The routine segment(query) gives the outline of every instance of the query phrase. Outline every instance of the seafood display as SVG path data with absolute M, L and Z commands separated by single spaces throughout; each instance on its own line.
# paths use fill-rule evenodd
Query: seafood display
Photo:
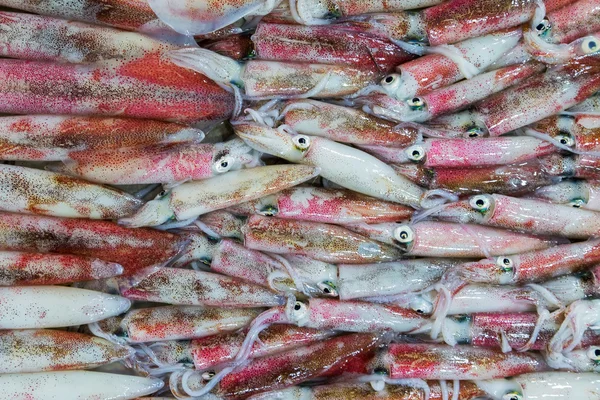
M 0 0 L 0 400 L 600 400 L 600 0 L 185 0 Z

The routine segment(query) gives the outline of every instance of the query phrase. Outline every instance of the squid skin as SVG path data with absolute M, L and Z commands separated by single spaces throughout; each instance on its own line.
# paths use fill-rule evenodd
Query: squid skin
M 94 182 L 117 185 L 134 184 L 172 183 L 206 179 L 231 171 L 238 170 L 255 161 L 255 156 L 251 154 L 253 150 L 240 140 L 233 140 L 228 142 L 215 144 L 191 144 L 186 142 L 161 144 L 149 146 L 104 150 L 81 151 L 71 152 L 68 160 L 63 160 L 63 166 L 58 168 L 59 171 L 84 178 Z
M 30 14 L 10 12 L 0 12 L 0 22 L 3 26 L 0 30 L 0 54 L 5 57 L 32 60 L 78 63 L 94 62 L 113 58 L 120 59 L 141 57 L 147 54 L 166 51 L 177 48 L 175 45 L 160 41 L 139 33 L 126 32 L 116 29 L 44 16 L 38 16 Z
M 37 214 L 60 217 L 99 219 L 115 219 L 131 215 L 142 206 L 142 201 L 133 196 L 119 190 L 91 183 L 85 180 L 42 170 L 8 165 L 0 165 L 0 178 L 3 184 L 0 188 L 0 209 L 13 212 Z
M 213 395 L 225 397 L 229 399 L 242 399 L 254 394 L 289 387 L 326 374 L 338 372 L 350 363 L 353 358 L 365 354 L 369 354 L 379 344 L 381 339 L 375 334 L 351 334 L 337 337 L 306 346 L 254 360 L 225 376 L 211 392 Z M 197 390 L 204 387 L 207 382 L 203 380 L 201 372 L 194 372 L 187 377 L 179 371 L 171 375 L 170 386 L 173 393 L 177 396 L 188 397 L 182 386 L 183 379 L 191 390 Z
M 400 65 L 396 68 L 396 72 L 385 77 L 381 82 L 381 86 L 387 94 L 399 100 L 408 100 L 435 90 L 455 83 L 465 78 L 465 72 L 476 76 L 501 57 L 506 52 L 514 47 L 522 36 L 521 28 L 507 31 L 503 31 L 470 39 L 431 53 Z M 444 54 L 462 58 L 461 64 L 469 64 L 461 67 L 455 61 Z
M 118 264 L 97 259 L 66 254 L 65 255 L 0 251 L 0 286 L 39 285 L 53 285 L 98 279 L 109 278 L 123 273 L 123 267 Z
M 569 205 L 576 208 L 582 208 L 594 211 L 600 211 L 600 186 L 598 182 L 583 180 L 565 180 L 553 185 L 541 187 L 534 192 L 534 197 L 549 201 L 553 203 L 560 204 Z
M 600 116 L 591 114 L 579 114 L 577 115 L 559 114 L 540 121 L 531 127 L 532 131 L 547 135 L 565 145 L 572 148 L 576 151 L 584 153 L 596 153 L 600 152 Z
M 34 115 L 25 116 L 9 116 L 0 118 L 0 156 L 3 160 L 26 161 L 62 161 L 69 157 L 70 153 L 74 151 L 97 150 L 112 150 L 124 147 L 135 147 L 161 143 L 184 142 L 200 142 L 204 137 L 204 133 L 197 129 L 178 124 L 152 120 L 108 117 L 103 118 L 70 116 Z
M 61 372 L 52 372 L 17 374 L 0 374 L 0 385 L 3 389 L 3 393 L 10 398 L 16 399 L 23 398 L 34 400 L 45 400 L 50 396 L 66 400 L 75 400 L 100 396 L 102 398 L 120 400 L 132 399 L 151 394 L 159 390 L 165 385 L 161 379 L 86 371 L 65 371 Z
M 0 63 L 0 112 L 10 114 L 61 114 L 136 117 L 181 122 L 214 122 L 229 118 L 234 106 L 234 97 L 209 79 L 191 71 L 183 69 L 162 59 L 160 54 L 149 54 L 144 57 L 128 61 L 108 60 L 88 65 L 2 59 Z
M 585 242 L 555 246 L 544 250 L 508 256 L 501 256 L 494 260 L 484 260 L 468 263 L 461 267 L 461 274 L 467 281 L 495 284 L 519 284 L 543 281 L 557 276 L 566 275 L 600 263 L 600 240 L 591 240 Z
M 300 62 L 319 64 L 344 64 L 372 70 L 377 73 L 390 71 L 396 66 L 416 57 L 406 52 L 389 40 L 381 37 L 366 33 L 360 27 L 343 25 L 309 26 L 286 24 L 273 24 L 261 22 L 252 37 L 255 52 L 258 58 L 265 60 Z
M 71 219 L 8 213 L 0 212 L 0 249 L 15 251 L 69 254 L 101 259 L 120 264 L 124 269 L 124 275 L 130 275 L 140 269 L 153 265 L 165 265 L 175 257 L 185 246 L 186 239 L 170 233 L 147 229 L 129 229 L 110 222 L 79 219 Z
M 550 235 L 572 239 L 587 239 L 598 235 L 600 228 L 600 220 L 597 213 L 589 210 L 573 208 L 568 206 L 549 203 L 543 201 L 505 196 L 496 194 L 490 195 L 475 195 L 469 199 L 450 204 L 434 214 L 437 218 L 447 221 L 452 221 L 462 223 L 471 223 L 514 230 L 542 235 Z M 548 218 L 551 214 L 552 218 Z
M 2 350 L 0 354 L 0 373 L 24 373 L 81 369 L 94 368 L 101 365 L 123 360 L 131 355 L 132 350 L 126 347 L 114 344 L 103 339 L 78 333 L 55 330 L 6 330 L 0 332 L 0 346 Z
M 460 380 L 493 379 L 509 377 L 526 373 L 546 371 L 550 369 L 541 355 L 535 353 L 521 352 L 504 353 L 499 350 L 460 345 L 454 346 L 427 344 L 407 344 L 393 343 L 378 352 L 372 363 L 372 371 L 385 374 L 392 379 L 423 379 Z
M 320 169 L 320 175 L 334 183 L 354 191 L 385 200 L 407 205 L 418 208 L 425 196 L 424 190 L 407 179 L 395 173 L 389 165 L 366 153 L 357 149 L 323 138 L 304 135 L 294 135 L 262 125 L 255 123 L 237 122 L 234 127 L 236 134 L 252 147 L 259 151 L 278 156 L 292 162 L 316 166 Z M 358 176 L 352 172 L 358 170 L 365 171 Z
M 130 227 L 153 226 L 159 225 L 170 220 L 182 221 L 197 217 L 203 214 L 256 199 L 308 181 L 320 173 L 320 169 L 311 166 L 289 165 L 274 165 L 235 171 L 205 180 L 188 182 L 178 186 L 167 192 L 161 193 L 158 198 L 147 203 L 135 214 L 130 217 L 121 219 L 119 223 Z
M 386 222 L 411 219 L 414 209 L 395 203 L 383 201 L 348 190 L 340 189 L 331 189 L 303 186 L 299 186 L 250 202 L 241 204 L 227 209 L 232 213 L 242 215 L 249 215 L 256 214 L 286 219 L 318 222 L 343 225 L 362 222 L 369 223 Z
M 282 111 L 284 118 L 284 123 L 300 134 L 324 137 L 338 142 L 362 145 L 375 145 L 399 147 L 411 146 L 421 138 L 417 128 L 400 128 L 394 123 L 383 120 L 356 109 L 326 103 L 314 100 L 306 100 L 291 100 Z
M 254 284 L 236 278 L 208 272 L 174 268 L 150 268 L 141 271 L 135 276 L 129 278 L 127 282 L 121 284 L 121 295 L 132 300 L 158 302 L 170 304 L 249 308 L 278 306 L 284 303 L 285 299 L 275 292 Z
M 98 322 L 97 326 L 90 326 L 91 330 L 97 335 L 105 336 L 114 342 L 131 344 L 171 340 L 180 340 L 200 338 L 238 330 L 250 324 L 253 319 L 264 309 L 254 309 L 218 308 L 195 306 L 164 306 L 160 307 L 144 308 L 131 310 L 123 317 L 109 318 Z
M 57 286 L 23 286 L 19 287 L 0 287 L 0 329 L 27 329 L 54 328 L 91 323 L 123 313 L 129 309 L 131 302 L 123 297 L 105 294 L 88 290 Z
M 393 223 L 348 225 L 349 229 L 376 240 L 393 245 L 401 249 L 403 253 L 408 256 L 464 258 L 483 257 L 490 255 L 518 254 L 526 251 L 541 250 L 555 245 L 558 241 L 525 234 L 499 229 L 463 224 L 432 221 L 423 221 L 411 224 Z
M 463 194 L 468 195 L 482 193 L 493 193 L 517 196 L 533 192 L 540 187 L 554 183 L 554 178 L 545 173 L 541 164 L 536 159 L 525 163 L 475 168 L 425 168 L 417 164 L 410 164 L 392 165 L 396 172 L 405 176 L 422 186 L 431 189 L 443 189 L 456 194 Z M 594 203 L 590 199 L 590 204 Z

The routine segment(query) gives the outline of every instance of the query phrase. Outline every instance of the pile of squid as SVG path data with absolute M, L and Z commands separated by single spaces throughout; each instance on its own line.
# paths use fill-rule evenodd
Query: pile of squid
M 216 2 L 204 0 L 0 0 L 0 399 L 54 400 L 183 399 L 210 400 L 478 400 L 600 400 L 600 0 L 241 0 Z

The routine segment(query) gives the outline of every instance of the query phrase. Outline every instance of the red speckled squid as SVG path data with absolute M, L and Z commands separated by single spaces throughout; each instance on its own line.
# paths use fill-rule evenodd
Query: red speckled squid
M 567 180 L 551 185 L 542 187 L 536 190 L 534 194 L 535 197 L 559 204 L 569 205 L 576 208 L 582 208 L 594 211 L 600 211 L 600 185 L 598 182 L 583 180 Z

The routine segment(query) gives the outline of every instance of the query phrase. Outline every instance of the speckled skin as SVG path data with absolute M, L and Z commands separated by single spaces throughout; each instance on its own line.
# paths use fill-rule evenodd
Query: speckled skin
M 299 186 L 250 202 L 241 204 L 228 210 L 235 214 L 248 215 L 257 214 L 285 219 L 319 222 L 334 224 L 371 223 L 396 221 L 410 219 L 414 211 L 413 209 L 396 203 L 388 202 L 359 194 L 349 190 L 339 189 L 329 189 L 305 186 Z
M 594 56 L 589 56 L 573 60 L 568 64 L 551 69 L 544 74 L 535 76 L 516 86 L 485 99 L 475 107 L 490 136 L 498 136 L 530 124 L 557 113 L 570 107 L 584 100 L 600 89 L 600 57 Z
M 535 191 L 535 197 L 549 201 L 553 203 L 569 205 L 595 211 L 600 211 L 600 183 L 596 181 L 579 180 L 575 181 L 566 180 L 553 185 L 542 187 Z
M 342 264 L 338 266 L 339 270 L 339 279 L 337 283 L 337 289 L 340 300 L 348 300 L 360 298 L 391 296 L 423 290 L 438 282 L 446 270 L 462 263 L 462 260 L 431 258 L 426 259 L 406 260 L 390 263 L 351 265 Z
M 461 273 L 468 281 L 481 282 L 496 284 L 519 284 L 543 281 L 557 276 L 566 275 L 600 263 L 600 240 L 591 240 L 586 242 L 562 245 L 539 251 L 524 253 L 507 257 L 501 257 L 497 260 L 483 260 L 462 265 Z M 505 272 L 503 268 L 505 259 L 510 261 L 512 270 Z
M 243 82 L 246 95 L 253 99 L 287 98 L 300 96 L 315 88 L 326 78 L 326 82 L 323 88 L 311 97 L 319 99 L 326 98 L 347 96 L 352 94 L 374 82 L 378 76 L 370 70 L 349 65 L 337 65 L 302 63 L 254 60 L 246 62 L 241 78 Z
M 457 194 L 464 194 L 493 193 L 517 196 L 534 191 L 538 187 L 553 183 L 552 177 L 546 175 L 538 161 L 534 160 L 523 164 L 494 166 L 479 168 L 436 168 L 428 169 L 415 164 L 406 164 L 393 166 L 397 172 L 409 178 L 424 187 L 431 189 L 444 189 Z
M 35 253 L 29 253 L 0 251 L 0 286 L 37 285 L 52 285 L 106 278 L 119 275 L 123 272 L 123 268 L 118 264 L 81 256 Z
M 272 325 L 258 335 L 260 342 L 254 344 L 249 354 L 249 358 L 258 358 L 271 355 L 325 340 L 333 335 L 333 331 L 327 331 L 297 327 L 290 325 Z M 221 335 L 215 335 L 200 339 L 195 339 L 190 342 L 190 350 L 196 370 L 205 370 L 220 364 L 234 359 L 245 338 L 245 333 L 230 333 Z
M 427 36 L 431 45 L 435 46 L 448 43 L 453 43 L 470 38 L 477 37 L 493 32 L 519 25 L 528 21 L 533 17 L 536 6 L 535 0 L 452 0 L 422 11 L 426 26 Z
M 213 273 L 175 268 L 152 268 L 140 271 L 138 275 L 130 278 L 129 282 L 121 284 L 121 294 L 125 297 L 133 300 L 158 302 L 171 304 L 250 308 L 278 306 L 284 303 L 284 298 L 276 293 L 263 287 L 252 284 L 239 279 Z
M 0 287 L 0 329 L 28 329 L 53 328 L 80 325 L 94 322 L 120 314 L 129 309 L 131 302 L 121 297 L 88 290 L 57 286 L 21 286 L 19 287 Z
M 138 343 L 169 340 L 178 340 L 198 338 L 215 335 L 221 333 L 235 331 L 248 325 L 263 309 L 218 308 L 191 306 L 167 306 L 165 307 L 156 307 L 132 310 L 122 319 L 117 328 L 129 343 Z
M 506 164 L 518 164 L 534 158 L 542 157 L 556 152 L 556 148 L 552 143 L 531 137 L 499 137 L 497 138 L 482 138 L 475 140 L 469 138 L 461 139 L 438 139 L 430 138 L 405 149 L 388 149 L 377 146 L 369 146 L 368 151 L 387 162 L 410 162 L 413 151 L 417 150 L 424 155 L 423 159 L 418 161 L 426 167 L 467 168 Z M 393 155 L 393 151 L 404 154 Z
M 323 18 L 330 13 L 339 17 L 358 15 L 372 13 L 395 12 L 404 10 L 417 9 L 433 6 L 440 3 L 440 0 L 362 0 L 355 1 L 345 0 L 327 0 L 323 2 L 314 0 L 297 0 L 297 7 L 300 15 L 302 16 L 301 10 L 313 11 L 312 17 L 317 18 Z M 319 14 L 319 12 L 327 11 L 327 14 Z
M 369 383 L 339 383 L 327 385 L 304 387 L 295 387 L 278 391 L 269 392 L 250 397 L 249 400 L 277 400 L 281 399 L 292 400 L 413 400 L 422 400 L 426 398 L 425 390 L 415 383 L 414 387 L 408 382 L 401 384 L 386 384 L 383 390 L 376 392 Z M 486 393 L 473 382 L 461 380 L 457 400 L 470 400 Z M 429 400 L 441 400 L 445 399 L 440 383 L 436 381 L 427 382 L 429 390 Z M 453 384 L 447 383 L 445 388 L 447 394 L 451 399 L 454 394 Z
M 125 359 L 130 355 L 130 349 L 112 343 L 100 338 L 73 332 L 54 330 L 8 330 L 0 332 L 0 373 L 24 373 L 94 368 L 101 365 Z
M 582 152 L 600 152 L 600 115 L 582 114 L 574 116 L 566 115 L 556 115 L 540 121 L 532 126 L 532 129 L 538 132 L 547 134 L 556 139 L 560 139 L 564 135 L 570 136 L 574 140 L 574 144 L 573 148 Z
M 441 54 L 428 54 L 411 61 L 407 62 L 397 67 L 397 71 L 400 75 L 400 90 L 394 90 L 389 92 L 395 92 L 395 97 L 401 100 L 409 99 L 455 83 L 464 78 L 456 63 L 449 58 Z M 497 32 L 489 35 L 474 38 L 452 45 L 465 59 L 479 69 L 483 70 L 496 61 L 507 51 L 514 47 L 522 35 L 521 29 Z M 383 87 L 387 88 L 386 84 L 382 83 Z
M 403 253 L 409 256 L 462 258 L 485 257 L 487 252 L 491 255 L 497 255 L 516 254 L 528 251 L 544 249 L 555 245 L 556 241 L 546 239 L 531 235 L 499 229 L 489 228 L 476 225 L 431 221 L 424 221 L 414 224 L 388 223 L 369 225 L 365 224 L 349 226 L 349 228 L 373 239 L 392 244 L 402 249 Z M 411 230 L 414 239 L 407 243 L 400 243 L 395 237 L 394 231 L 398 229 Z M 482 246 L 486 246 L 485 250 Z
M 76 63 L 91 62 L 115 58 L 134 58 L 155 52 L 164 52 L 178 47 L 174 45 L 159 41 L 138 33 L 125 32 L 111 28 L 53 18 L 22 13 L 0 12 L 0 54 L 6 57 L 33 60 L 41 60 Z
M 361 145 L 376 145 L 400 147 L 408 146 L 416 142 L 420 138 L 417 129 L 397 127 L 395 123 L 389 122 L 372 116 L 360 110 L 326 103 L 314 100 L 295 100 L 288 102 L 285 114 L 284 123 L 288 125 L 295 131 L 302 134 L 324 137 L 339 142 Z
M 414 58 L 414 56 L 404 51 L 385 38 L 367 34 L 357 27 L 332 25 L 322 26 L 308 26 L 285 24 L 277 24 L 261 23 L 252 37 L 256 54 L 260 59 L 282 61 L 303 62 L 319 64 L 335 64 L 352 65 L 356 67 L 371 70 L 378 73 L 385 73 L 391 70 L 396 66 Z
M 233 109 L 233 96 L 202 75 L 176 66 L 164 60 L 157 54 L 151 54 L 131 61 L 108 60 L 92 65 L 65 64 L 3 59 L 0 63 L 0 112 L 14 114 L 57 114 L 119 116 L 186 122 L 222 120 L 229 117 Z
M 573 2 L 565 7 L 550 13 L 546 15 L 551 28 L 547 35 L 543 35 L 545 40 L 552 43 L 568 43 L 588 34 L 600 30 L 600 1 L 596 0 L 583 0 L 581 1 Z
M 185 243 L 185 239 L 169 233 L 146 229 L 128 229 L 110 222 L 74 219 L 67 219 L 6 213 L 0 212 L 0 248 L 4 250 L 63 253 L 85 256 L 118 263 L 124 267 L 126 276 L 144 267 L 165 264 L 178 254 Z
M 211 393 L 234 400 L 246 398 L 250 395 L 289 387 L 331 372 L 343 370 L 354 357 L 371 352 L 379 343 L 379 338 L 372 334 L 352 334 L 334 338 L 274 355 L 268 356 L 254 360 L 224 377 L 218 385 Z M 192 390 L 196 390 L 203 385 L 199 376 L 193 376 L 188 383 Z M 171 380 L 171 390 L 175 393 L 181 393 L 181 382 Z
M 103 118 L 69 116 L 30 115 L 0 117 L 0 157 L 4 160 L 43 161 L 60 161 L 66 159 L 71 151 L 96 150 L 103 150 L 181 141 L 195 142 L 201 140 L 204 136 L 203 132 L 183 125 L 152 120 L 107 117 Z
M 589 210 L 573 208 L 568 206 L 549 203 L 542 201 L 498 195 L 482 195 L 490 205 L 488 209 L 481 212 L 475 209 L 470 205 L 468 200 L 451 204 L 435 214 L 437 218 L 464 223 L 473 223 L 544 235 L 551 235 L 565 237 L 572 239 L 587 239 L 598 235 L 600 231 L 600 219 L 598 213 Z
M 239 123 L 234 126 L 236 134 L 252 147 L 257 150 L 283 158 L 289 161 L 320 167 L 320 175 L 334 183 L 351 190 L 385 200 L 408 205 L 419 208 L 424 193 L 423 189 L 396 173 L 390 166 L 374 157 L 358 149 L 320 137 L 304 136 L 306 146 L 301 148 L 293 141 L 296 136 L 254 123 Z M 357 169 L 363 173 L 356 175 Z
M 85 180 L 42 170 L 8 165 L 0 165 L 0 209 L 4 211 L 47 215 L 61 217 L 97 219 L 115 219 L 131 215 L 142 205 L 142 201 L 133 196 L 119 190 L 91 183 Z
M 578 113 L 589 113 L 600 112 L 600 95 L 592 95 L 578 104 L 568 109 L 569 112 Z
M 66 371 L 62 372 L 52 372 L 25 374 L 0 374 L 0 385 L 3 389 L 3 395 L 12 399 L 45 400 L 51 398 L 59 398 L 63 400 L 98 399 L 108 399 L 121 400 L 132 399 L 154 393 L 163 387 L 164 383 L 161 379 L 85 371 Z
M 141 147 L 133 147 L 107 150 L 77 151 L 69 153 L 69 160 L 63 161 L 64 165 L 60 170 L 95 182 L 117 185 L 134 184 L 171 183 L 207 179 L 229 171 L 237 170 L 254 160 L 251 148 L 238 139 L 224 143 L 210 144 L 192 144 L 185 142 L 170 143 Z M 221 167 L 222 162 L 226 167 Z
M 339 226 L 312 222 L 287 220 L 257 216 L 251 216 L 243 229 L 245 246 L 252 249 L 280 254 L 296 254 L 308 256 L 318 260 L 333 263 L 354 263 L 358 264 L 370 262 L 392 261 L 400 258 L 402 252 L 387 245 L 376 242 Z
M 392 379 L 432 379 L 453 380 L 486 379 L 503 378 L 530 372 L 539 372 L 551 369 L 544 361 L 541 355 L 533 353 L 503 353 L 497 350 L 458 345 L 453 347 L 444 345 L 418 344 L 391 344 L 385 349 L 380 351 L 374 359 L 373 368 L 384 368 Z

